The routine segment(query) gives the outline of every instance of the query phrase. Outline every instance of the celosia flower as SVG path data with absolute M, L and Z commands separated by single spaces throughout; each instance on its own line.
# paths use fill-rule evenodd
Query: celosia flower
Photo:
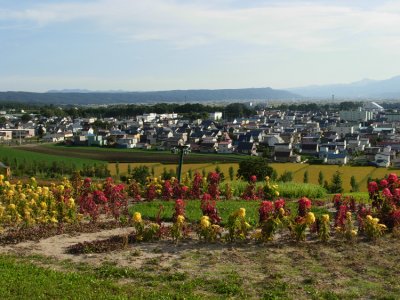
M 315 221 L 315 217 L 314 213 L 310 212 L 308 212 L 306 216 L 306 223 L 309 224 L 313 224 Z
M 384 188 L 382 191 L 382 195 L 387 198 L 391 198 L 393 196 L 391 192 L 388 188 Z
M 133 221 L 136 223 L 141 223 L 142 221 L 142 217 L 140 212 L 135 212 L 133 215 Z
M 183 224 L 185 220 L 185 217 L 183 215 L 179 215 L 177 218 L 177 223 L 179 224 Z
M 279 199 L 274 202 L 274 206 L 276 211 L 281 210 L 279 209 L 284 208 L 285 204 L 285 203 L 284 199 Z
M 322 217 L 322 221 L 325 222 L 329 222 L 330 217 L 329 214 L 323 214 Z
M 246 212 L 245 208 L 240 208 L 238 211 L 238 216 L 242 217 L 243 219 L 245 216 Z
M 257 179 L 256 175 L 252 175 L 251 177 L 250 175 L 250 182 L 254 183 L 258 180 Z
M 382 188 L 386 188 L 388 185 L 388 181 L 386 179 L 382 179 L 380 182 L 380 187 Z
M 369 181 L 368 188 L 368 192 L 371 194 L 373 194 L 377 192 L 378 190 L 378 186 L 376 182 L 375 181 L 371 181 L 370 183 Z
M 209 217 L 207 216 L 203 216 L 201 219 L 200 223 L 202 228 L 205 229 L 211 226 L 211 224 L 209 220 Z
M 397 182 L 398 178 L 396 174 L 394 173 L 390 173 L 387 179 L 387 181 L 391 184 L 392 184 L 396 182 Z

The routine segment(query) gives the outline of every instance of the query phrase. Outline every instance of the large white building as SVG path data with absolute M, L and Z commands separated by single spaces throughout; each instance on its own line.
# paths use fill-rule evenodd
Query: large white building
M 370 120 L 373 119 L 373 112 L 364 110 L 361 108 L 357 109 L 359 110 L 341 111 L 340 111 L 339 115 L 341 120 L 350 121 L 358 121 L 365 122 Z

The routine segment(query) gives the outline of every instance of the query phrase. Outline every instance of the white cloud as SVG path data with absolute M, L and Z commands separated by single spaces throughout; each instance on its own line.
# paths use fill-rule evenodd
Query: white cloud
M 124 41 L 143 41 L 152 40 L 165 41 L 176 47 L 183 48 L 192 47 L 222 41 L 232 41 L 232 42 L 309 51 L 320 51 L 341 50 L 351 47 L 376 47 L 377 43 L 387 42 L 392 45 L 391 38 L 400 38 L 400 5 L 395 2 L 384 3 L 378 7 L 367 9 L 358 9 L 357 7 L 331 4 L 312 4 L 305 2 L 269 2 L 248 7 L 229 6 L 229 1 L 216 1 L 211 4 L 198 1 L 189 3 L 170 0 L 103 0 L 81 3 L 77 2 L 44 4 L 18 10 L 0 10 L 0 20 L 19 22 L 30 22 L 37 26 L 48 26 L 58 22 L 65 23 L 83 21 L 99 26 L 102 31 L 112 32 Z

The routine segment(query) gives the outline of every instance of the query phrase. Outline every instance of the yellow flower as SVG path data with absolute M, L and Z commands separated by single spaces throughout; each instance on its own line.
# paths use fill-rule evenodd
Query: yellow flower
M 246 212 L 245 208 L 240 208 L 238 211 L 238 216 L 239 216 L 243 218 L 244 218 L 246 214 Z
M 43 210 L 46 210 L 47 209 L 47 205 L 46 202 L 41 202 L 40 205 Z
M 266 176 L 265 179 L 267 181 L 269 181 L 270 177 L 268 176 Z
M 352 229 L 351 234 L 353 237 L 357 235 L 357 231 L 355 230 L 353 230 Z
M 73 198 L 69 198 L 68 203 L 69 207 L 73 207 L 75 204 L 74 199 Z
M 285 211 L 283 207 L 282 206 L 279 210 L 279 213 L 282 217 L 285 213 Z
M 205 229 L 210 227 L 211 225 L 210 221 L 209 220 L 205 218 L 201 218 L 201 219 L 200 223 L 202 228 Z
M 308 214 L 307 212 L 306 219 L 306 223 L 309 224 L 313 224 L 315 221 L 315 217 L 314 213 L 310 212 Z
M 329 222 L 330 217 L 329 214 L 325 214 L 323 215 L 322 216 L 322 221 L 325 222 Z
M 58 188 L 59 191 L 62 192 L 63 192 L 65 188 L 64 185 L 59 185 Z
M 373 219 L 371 215 L 367 215 L 366 218 L 368 221 L 372 221 L 372 219 Z
M 251 228 L 251 225 L 247 222 L 245 222 L 245 225 L 247 229 Z
M 0 181 L 3 181 L 4 179 L 4 175 L 2 174 L 0 174 Z
M 218 231 L 220 228 L 220 226 L 216 224 L 212 224 L 214 225 L 211 225 L 213 230 L 216 231 Z
M 50 222 L 54 223 L 58 223 L 58 220 L 54 217 L 53 216 L 50 220 Z
M 379 223 L 379 219 L 377 218 L 373 218 L 372 221 L 374 225 L 375 223 L 375 225 Z
M 275 193 L 276 196 L 279 196 L 280 194 L 277 190 Z
M 140 212 L 135 212 L 133 215 L 133 221 L 136 223 L 141 223 L 142 221 L 142 217 Z
M 14 204 L 9 204 L 8 208 L 11 210 L 15 210 L 16 209 L 16 205 Z
M 251 239 L 252 238 L 256 240 L 260 240 L 262 237 L 262 230 L 260 229 L 255 230 L 251 235 Z
M 352 217 L 352 213 L 348 211 L 346 214 L 346 218 L 351 218 Z
M 21 200 L 25 200 L 26 199 L 26 195 L 24 193 L 20 193 L 20 198 Z
M 183 224 L 185 220 L 185 217 L 182 215 L 178 215 L 177 219 L 177 223 L 179 224 Z
M 35 182 L 36 180 L 36 178 L 34 177 L 32 177 L 30 178 L 32 182 Z
M 387 226 L 383 224 L 379 224 L 379 228 L 382 230 L 386 230 L 387 228 Z

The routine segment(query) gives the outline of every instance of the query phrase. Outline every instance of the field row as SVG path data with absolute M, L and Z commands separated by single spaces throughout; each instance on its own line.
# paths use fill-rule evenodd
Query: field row
M 319 173 L 321 170 L 325 178 L 329 183 L 333 174 L 338 170 L 342 175 L 344 191 L 349 192 L 351 188 L 350 183 L 351 176 L 355 176 L 356 180 L 359 185 L 360 191 L 367 192 L 367 183 L 368 177 L 374 178 L 382 178 L 387 174 L 392 172 L 386 168 L 364 167 L 316 165 L 285 163 L 272 163 L 271 165 L 277 172 L 279 176 L 286 171 L 293 172 L 293 178 L 294 182 L 303 182 L 304 174 L 307 170 L 309 178 L 309 183 L 318 184 L 318 179 Z M 198 172 L 202 173 L 203 171 L 207 173 L 215 170 L 217 166 L 225 175 L 226 180 L 229 180 L 229 168 L 233 167 L 236 175 L 238 168 L 238 163 L 222 163 L 220 164 L 212 163 L 192 164 L 188 163 L 183 165 L 183 175 L 192 170 L 193 173 Z M 160 176 L 165 168 L 168 172 L 170 170 L 176 170 L 176 164 L 146 163 L 145 165 L 154 171 L 154 176 Z M 119 163 L 118 166 L 120 175 L 127 174 L 129 164 L 132 168 L 145 164 L 143 163 Z M 112 175 L 116 175 L 116 163 L 109 163 L 108 167 Z

